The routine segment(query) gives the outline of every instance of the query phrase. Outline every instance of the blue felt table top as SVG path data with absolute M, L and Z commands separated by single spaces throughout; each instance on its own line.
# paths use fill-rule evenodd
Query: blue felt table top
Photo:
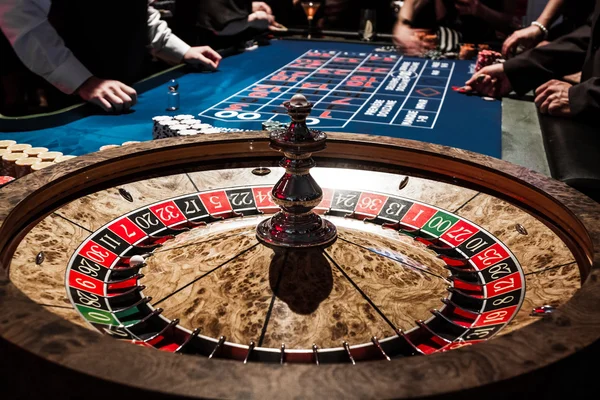
M 275 115 L 281 103 L 302 87 L 316 87 L 315 82 L 326 82 L 309 69 L 300 77 L 305 83 L 290 83 L 264 106 L 258 105 L 260 111 L 256 112 L 251 108 L 232 112 L 227 110 L 254 106 L 243 103 L 257 81 L 273 84 L 267 77 L 278 69 L 288 74 L 302 69 L 287 65 L 302 56 L 310 58 L 308 51 L 332 52 L 335 57 L 356 58 L 363 64 L 349 67 L 355 75 L 361 75 L 358 68 L 388 66 L 390 73 L 375 75 L 370 89 L 361 94 L 359 89 L 347 86 L 348 80 L 339 79 L 323 86 L 335 91 L 323 90 L 308 100 L 320 102 L 312 117 L 324 116 L 314 126 L 327 131 L 341 131 L 363 133 L 418 140 L 456 147 L 497 157 L 501 157 L 501 102 L 484 100 L 475 96 L 466 96 L 452 90 L 452 86 L 462 86 L 472 73 L 474 65 L 472 61 L 411 59 L 399 56 L 386 64 L 366 59 L 369 54 L 386 55 L 374 52 L 374 46 L 348 43 L 275 40 L 270 45 L 223 59 L 218 71 L 213 73 L 190 72 L 178 77 L 181 107 L 177 112 L 167 112 L 167 85 L 164 81 L 139 95 L 138 103 L 131 113 L 119 115 L 97 113 L 57 127 L 20 132 L 7 132 L 0 134 L 0 139 L 12 139 L 68 154 L 79 155 L 97 151 L 101 145 L 120 144 L 126 141 L 146 141 L 152 139 L 152 117 L 160 115 L 192 114 L 203 122 L 218 126 L 246 129 L 261 129 L 261 122 L 267 119 L 288 121 L 286 114 Z M 328 63 L 321 68 L 343 68 L 330 59 L 323 59 Z M 397 83 L 399 77 L 405 79 L 406 89 L 400 93 Z M 354 100 L 349 97 L 344 100 L 344 95 L 361 97 Z M 218 112 L 228 118 L 214 117 Z M 23 119 L 23 129 L 27 129 L 27 121 Z M 331 107 L 335 102 L 343 104 Z

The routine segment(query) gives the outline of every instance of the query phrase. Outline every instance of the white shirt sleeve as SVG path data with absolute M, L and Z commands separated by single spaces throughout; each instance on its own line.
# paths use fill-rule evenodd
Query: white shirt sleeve
M 149 46 L 152 54 L 166 61 L 173 63 L 180 63 L 184 55 L 190 48 L 190 46 L 173 34 L 165 21 L 161 20 L 159 11 L 149 5 L 148 8 L 148 30 Z
M 2 0 L 0 7 L 0 27 L 12 45 L 17 55 L 26 67 L 36 74 L 41 76 L 64 93 L 71 94 L 93 74 L 83 65 L 65 45 L 63 40 L 49 22 L 47 17 L 51 6 L 51 0 Z

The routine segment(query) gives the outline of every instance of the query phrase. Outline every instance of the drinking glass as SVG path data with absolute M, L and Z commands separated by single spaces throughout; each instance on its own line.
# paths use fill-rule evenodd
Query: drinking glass
M 307 17 L 308 23 L 308 34 L 307 38 L 311 39 L 312 23 L 315 15 L 321 4 L 317 2 L 308 1 L 304 1 L 301 3 L 304 11 Z
M 372 9 L 362 9 L 360 13 L 360 17 L 359 34 L 360 39 L 365 41 L 369 41 L 373 40 L 376 34 L 376 10 Z

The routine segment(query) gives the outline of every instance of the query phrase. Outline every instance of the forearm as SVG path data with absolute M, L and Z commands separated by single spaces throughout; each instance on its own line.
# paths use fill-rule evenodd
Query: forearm
M 19 58 L 28 69 L 45 79 L 64 93 L 71 94 L 93 74 L 85 67 L 65 45 L 63 40 L 49 22 L 47 18 L 50 6 L 49 0 L 28 1 L 4 0 L 4 12 L 0 14 L 0 27 L 8 39 Z
M 590 40 L 591 26 L 587 25 L 579 28 L 570 34 L 562 37 L 546 45 L 529 50 L 509 60 L 504 63 L 506 73 L 513 87 L 517 93 L 524 93 L 552 79 L 557 79 L 563 76 L 580 71 L 583 65 Z
M 540 15 L 537 19 L 538 22 L 543 25 L 548 29 L 549 29 L 552 24 L 557 20 L 559 16 L 564 4 L 564 0 L 549 0 L 546 6 Z
M 190 46 L 173 34 L 166 22 L 161 19 L 159 11 L 149 6 L 148 9 L 148 45 L 152 54 L 168 62 L 175 63 L 181 62 L 185 53 L 190 49 Z

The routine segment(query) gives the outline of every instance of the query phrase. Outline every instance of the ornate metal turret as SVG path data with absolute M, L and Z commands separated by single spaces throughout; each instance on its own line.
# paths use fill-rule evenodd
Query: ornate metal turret
M 290 101 L 283 103 L 292 121 L 286 129 L 273 131 L 270 138 L 270 147 L 284 153 L 285 157 L 279 163 L 286 171 L 282 178 L 274 185 L 272 192 L 272 200 L 281 207 L 281 211 L 272 217 L 260 223 L 257 227 L 257 237 L 261 242 L 272 246 L 294 248 L 324 246 L 333 243 L 337 237 L 336 227 L 329 221 L 323 219 L 312 210 L 321 202 L 323 195 L 322 189 L 310 174 L 310 169 L 316 165 L 311 155 L 326 148 L 326 133 L 308 128 L 305 121 L 312 109 L 312 105 L 303 95 L 294 95 Z

